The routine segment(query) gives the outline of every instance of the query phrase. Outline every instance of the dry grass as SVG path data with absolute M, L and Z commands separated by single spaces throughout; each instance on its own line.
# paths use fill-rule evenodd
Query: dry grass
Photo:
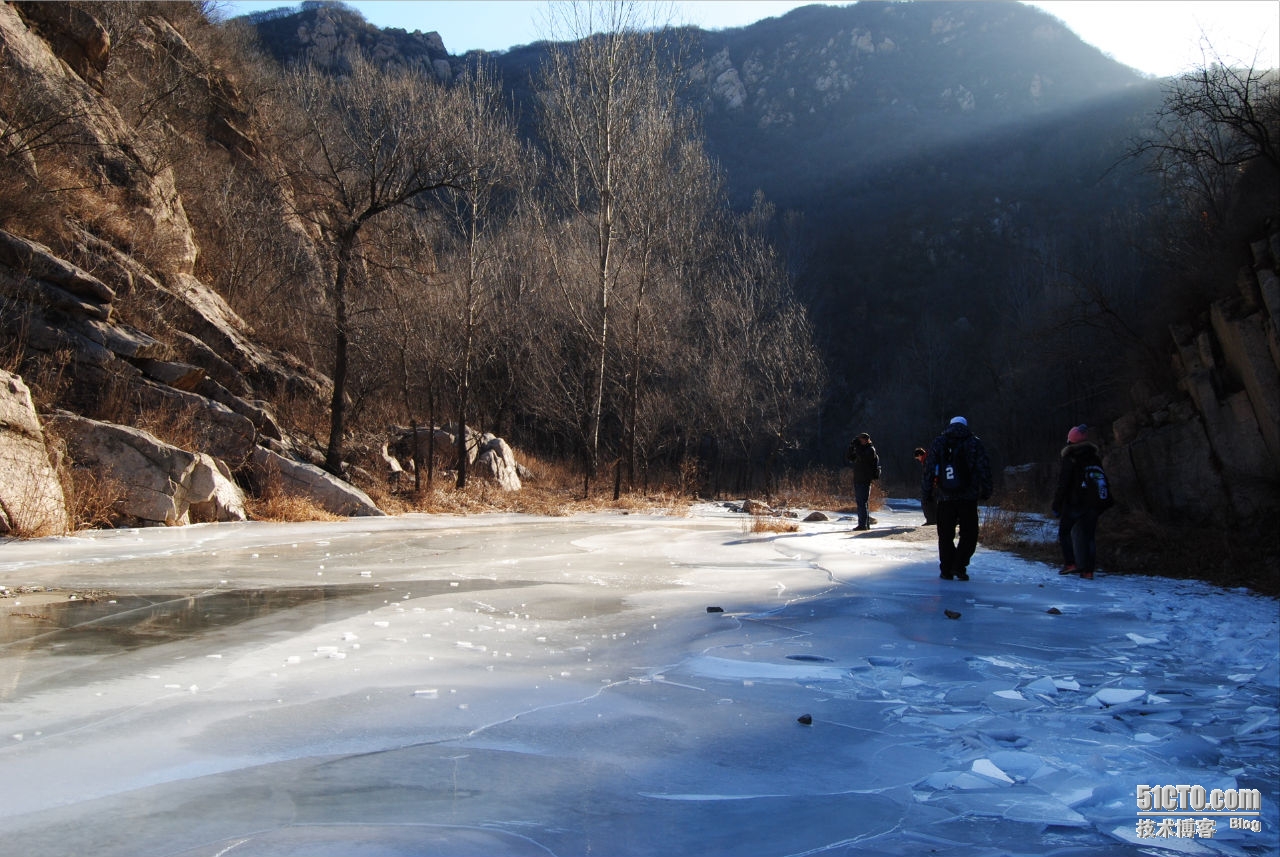
M 1195 579 L 1230 587 L 1246 587 L 1261 594 L 1280 596 L 1280 537 L 1271 526 L 1237 530 L 1211 526 L 1178 525 L 1157 521 L 1150 513 L 1118 506 L 1101 516 L 1097 532 L 1098 566 L 1110 574 L 1134 574 L 1181 579 Z M 1057 541 L 1028 540 L 1021 533 L 1021 526 L 1033 516 L 1043 514 L 1043 501 L 1018 495 L 1001 498 L 1000 507 L 987 510 L 981 523 L 980 540 L 985 547 L 1010 552 L 1027 559 L 1055 565 L 1063 561 Z
M 413 476 L 407 473 L 403 477 L 403 490 L 395 492 L 382 485 L 360 485 L 379 507 L 391 514 L 399 514 L 408 512 L 463 515 L 490 512 L 502 512 L 556 517 L 585 512 L 616 511 L 684 515 L 692 501 L 692 497 L 669 486 L 646 492 L 622 493 L 617 500 L 613 499 L 612 483 L 597 482 L 588 498 L 582 496 L 582 475 L 570 465 L 516 453 L 526 473 L 521 491 L 505 491 L 489 480 L 471 477 L 466 488 L 456 489 L 451 473 L 439 473 L 430 485 L 424 485 L 419 493 L 412 491 Z
M 758 515 L 751 515 L 749 519 L 743 522 L 743 528 L 744 534 L 771 534 L 794 533 L 799 531 L 799 525 L 792 519 Z
M 1001 507 L 985 507 L 979 525 L 979 540 L 986 547 L 1006 550 L 1020 545 L 1024 542 L 1019 535 L 1019 524 L 1025 519 L 1025 515 L 1017 510 Z
M 62 534 L 63 518 L 56 498 L 45 491 L 45 482 L 50 476 L 49 471 L 16 456 L 10 456 L 0 449 L 0 504 L 0 535 L 22 539 L 29 539 Z
M 856 512 L 851 468 L 841 468 L 834 470 L 826 468 L 816 468 L 812 470 L 790 473 L 779 480 L 775 493 L 778 508 L 821 510 L 846 514 Z M 875 481 L 871 486 L 868 505 L 870 511 L 874 512 L 884 507 L 886 495 L 881 483 Z
M 308 498 L 295 495 L 284 495 L 276 493 L 266 497 L 246 498 L 246 513 L 250 519 L 273 522 L 339 521 L 345 519 L 318 506 Z
M 134 427 L 147 432 L 162 441 L 178 448 L 191 451 L 198 451 L 205 447 L 204 435 L 197 421 L 199 410 L 189 407 L 175 409 L 166 407 L 141 411 L 131 423 Z
M 853 494 L 852 471 L 846 468 L 834 470 L 826 468 L 816 468 L 811 470 L 789 473 L 779 479 L 775 493 L 780 505 L 787 507 L 818 509 L 834 509 L 838 506 L 852 505 Z M 873 483 L 873 496 L 879 491 L 879 484 Z
M 62 483 L 71 529 L 75 531 L 89 529 L 101 529 L 115 527 L 121 518 L 116 506 L 125 496 L 125 487 L 113 477 L 83 468 L 64 466 L 59 473 Z

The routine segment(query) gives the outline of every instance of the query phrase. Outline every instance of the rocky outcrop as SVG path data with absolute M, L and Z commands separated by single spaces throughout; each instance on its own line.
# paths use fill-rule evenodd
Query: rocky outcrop
M 171 345 L 115 318 L 114 306 L 117 290 L 85 270 L 56 256 L 50 248 L 0 230 L 0 293 L 10 310 L 0 316 L 0 330 L 21 346 L 28 367 L 55 367 L 65 374 L 64 401 L 80 412 L 123 423 L 144 417 L 151 421 L 188 424 L 199 449 L 237 464 L 245 459 L 258 436 L 280 440 L 283 432 L 266 409 L 241 395 L 254 390 L 246 374 L 259 378 L 270 375 L 292 379 L 298 374 L 278 363 L 240 332 L 234 314 L 195 278 L 179 275 L 183 288 L 177 293 L 164 288 L 144 270 L 132 270 L 127 288 L 155 290 L 157 305 L 167 306 L 168 321 L 155 319 L 154 331 L 170 334 L 169 323 L 184 323 L 189 329 Z M 296 385 L 318 391 L 321 386 L 302 376 Z M 118 265 L 104 270 L 127 270 L 136 264 L 115 259 Z M 214 361 L 205 361 L 206 354 L 226 355 Z M 205 349 L 188 347 L 193 340 L 205 344 Z
M 43 133 L 74 144 L 76 157 L 65 161 L 63 183 L 96 189 L 94 193 L 67 202 L 85 222 L 98 220 L 104 231 L 141 259 L 177 271 L 193 271 L 197 248 L 170 168 L 145 167 L 142 160 L 153 154 L 109 100 L 103 98 L 72 66 L 57 56 L 38 31 L 32 29 L 12 4 L 0 4 L 0 45 L 5 57 L 4 75 L 12 92 L 20 92 Z M 104 197 L 117 200 L 110 222 L 98 218 Z M 24 4 L 24 13 L 35 7 L 42 16 L 46 7 L 65 4 Z
M 58 534 L 66 531 L 69 524 L 62 487 L 48 454 L 44 434 L 28 389 L 20 378 L 0 369 L 0 535 L 36 536 Z
M 261 399 L 284 397 L 325 400 L 327 382 L 321 375 L 257 344 L 236 312 L 193 274 L 197 248 L 172 172 L 94 84 L 107 67 L 111 49 L 105 29 L 80 7 L 66 4 L 0 3 L 0 50 L 6 59 L 0 95 L 20 94 L 47 140 L 74 140 L 76 157 L 57 168 L 71 171 L 58 181 L 84 188 L 68 198 L 56 248 L 8 231 L 0 234 L 0 336 L 26 378 L 58 385 L 57 404 L 78 413 L 121 424 L 186 424 L 194 447 L 238 466 L 258 437 L 294 447 Z M 245 157 L 254 155 L 254 143 L 226 131 L 245 119 L 239 95 L 224 76 L 207 67 L 177 29 L 154 15 L 138 22 L 137 34 L 149 54 L 164 58 L 180 83 L 194 94 L 179 101 L 210 112 L 183 120 L 216 140 L 222 127 L 223 144 Z M 35 182 L 43 167 L 17 134 L 5 139 L 24 156 L 13 159 Z M 21 109 L 6 101 L 6 112 Z
M 1240 273 L 1238 295 L 1213 303 L 1202 327 L 1179 326 L 1172 331 L 1175 348 L 1174 367 L 1181 388 L 1179 394 L 1153 394 L 1143 389 L 1133 392 L 1137 407 L 1112 424 L 1115 447 L 1104 460 L 1120 498 L 1131 497 L 1150 512 L 1164 519 L 1197 524 L 1233 525 L 1256 521 L 1280 509 L 1280 337 L 1276 323 L 1280 316 L 1280 283 L 1276 261 L 1280 256 L 1280 233 L 1274 233 L 1269 240 L 1253 244 L 1254 266 Z
M 102 78 L 109 59 L 111 46 L 109 34 L 99 21 L 84 10 L 66 3 L 30 2 L 11 3 L 32 29 L 39 33 L 58 57 L 64 62 L 81 78 L 101 92 Z
M 226 522 L 247 520 L 245 493 L 234 480 L 233 475 L 224 462 L 204 453 L 196 453 L 196 464 L 188 490 L 190 520 L 194 523 L 205 522 Z
M 485 441 L 476 459 L 475 474 L 495 482 L 502 490 L 515 491 L 521 490 L 522 485 L 513 451 L 505 440 L 487 434 Z
M 394 480 L 405 486 L 411 479 L 397 474 L 414 472 L 415 460 L 424 466 L 433 453 L 438 473 L 456 473 L 458 466 L 458 444 L 457 425 L 450 424 L 442 427 L 393 428 L 391 441 L 383 448 L 390 461 L 381 466 L 389 481 Z M 523 469 L 517 462 L 512 448 L 501 438 L 466 427 L 465 432 L 469 471 L 469 475 L 495 482 L 504 490 L 520 491 L 523 486 L 521 473 Z
M 385 515 L 364 492 L 314 465 L 290 459 L 258 446 L 253 453 L 253 465 L 256 479 L 259 483 L 261 494 L 276 491 L 289 495 L 305 497 L 322 509 L 336 515 L 352 517 Z
M 112 508 L 116 524 L 140 526 L 173 526 L 191 523 L 193 506 L 197 520 L 245 520 L 243 493 L 231 480 L 227 466 L 206 455 L 192 453 L 166 443 L 139 429 L 96 421 L 60 411 L 47 424 L 65 441 L 70 469 L 90 472 L 95 484 L 110 485 L 115 496 Z

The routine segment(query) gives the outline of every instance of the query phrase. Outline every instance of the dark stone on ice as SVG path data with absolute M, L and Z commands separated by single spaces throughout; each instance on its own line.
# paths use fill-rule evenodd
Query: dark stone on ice
M 944 610 L 944 614 L 947 618 L 952 619 L 959 619 L 962 613 L 949 609 Z
M 811 715 L 807 714 L 803 714 L 797 718 L 798 722 L 803 725 L 811 725 L 812 721 Z
M 1046 612 L 1053 615 L 1061 615 L 1062 611 L 1055 607 L 1050 607 Z
M 705 609 L 707 613 L 724 613 L 723 608 L 716 606 L 709 606 Z

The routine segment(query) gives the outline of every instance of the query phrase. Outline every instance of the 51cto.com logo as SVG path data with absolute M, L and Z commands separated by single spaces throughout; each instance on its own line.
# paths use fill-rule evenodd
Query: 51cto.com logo
M 1261 792 L 1256 789 L 1207 789 L 1198 785 L 1138 785 L 1135 789 L 1138 819 L 1135 832 L 1138 838 L 1212 838 L 1222 827 L 1259 833 L 1262 829 L 1261 812 Z

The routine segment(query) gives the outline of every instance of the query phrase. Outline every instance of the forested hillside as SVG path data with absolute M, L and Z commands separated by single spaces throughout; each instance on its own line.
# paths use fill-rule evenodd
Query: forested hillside
M 1253 318 L 1267 285 L 1239 286 L 1241 269 L 1274 270 L 1267 217 L 1275 212 L 1275 77 L 1220 64 L 1182 81 L 1149 81 L 1100 54 L 1041 11 L 1005 2 L 881 3 L 806 7 L 747 28 L 712 33 L 654 28 L 626 4 L 561 5 L 557 38 L 493 55 L 452 56 L 435 32 L 380 31 L 341 3 L 310 3 L 232 21 L 201 3 L 0 3 L 1 238 L 0 365 L 30 389 L 36 410 L 143 428 L 179 447 L 211 454 L 237 483 L 261 495 L 292 461 L 381 486 L 384 466 L 446 469 L 460 487 L 491 436 L 577 468 L 585 491 L 634 491 L 668 476 L 705 494 L 768 488 L 782 471 L 838 465 L 852 432 L 874 433 L 892 485 L 911 486 L 910 450 L 959 412 L 984 436 L 997 465 L 1052 464 L 1067 425 L 1112 426 L 1117 451 L 1166 431 L 1158 401 L 1205 440 L 1196 460 L 1219 475 L 1250 471 L 1261 481 L 1240 496 L 1221 496 L 1204 520 L 1252 521 L 1280 474 L 1280 438 L 1271 437 L 1267 386 L 1222 323 L 1210 324 L 1214 397 L 1191 396 L 1179 344 L 1198 335 L 1200 317 Z M 1174 519 L 1198 514 L 1195 500 L 1151 491 L 1157 457 L 1125 452 L 1131 495 Z M 1217 419 L 1237 391 L 1249 396 L 1247 437 Z M 1257 107 L 1263 132 L 1211 118 L 1219 95 L 1233 117 Z M 1187 140 L 1203 128 L 1226 150 L 1204 159 Z M 1276 337 L 1263 312 L 1262 342 Z

